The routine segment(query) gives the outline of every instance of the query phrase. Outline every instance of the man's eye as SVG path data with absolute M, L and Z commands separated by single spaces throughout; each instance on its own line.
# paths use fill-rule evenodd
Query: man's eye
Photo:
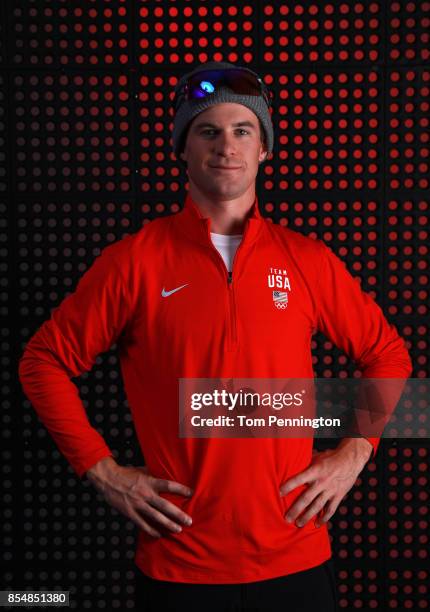
M 216 130 L 212 129 L 207 129 L 200 132 L 203 134 L 205 134 L 209 132 L 213 132 Z M 246 132 L 244 133 L 248 134 L 248 132 L 247 131 L 243 129 L 240 129 L 236 131 Z

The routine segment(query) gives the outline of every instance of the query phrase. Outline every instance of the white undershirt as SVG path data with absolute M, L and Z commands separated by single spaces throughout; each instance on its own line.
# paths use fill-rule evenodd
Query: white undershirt
M 214 245 L 220 253 L 224 261 L 228 271 L 231 272 L 232 270 L 233 259 L 237 249 L 242 239 L 242 235 L 227 235 L 215 233 L 211 232 L 211 238 Z

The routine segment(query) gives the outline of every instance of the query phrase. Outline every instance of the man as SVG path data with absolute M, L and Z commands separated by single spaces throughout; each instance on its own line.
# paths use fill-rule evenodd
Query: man
M 175 154 L 187 168 L 190 187 L 181 213 L 158 219 L 106 248 L 82 278 L 75 292 L 67 297 L 30 340 L 19 365 L 22 387 L 64 455 L 81 478 L 86 474 L 109 503 L 135 522 L 140 530 L 135 560 L 138 567 L 137 584 L 141 609 L 242 610 L 314 610 L 335 610 L 335 587 L 327 523 L 378 445 L 378 438 L 344 438 L 335 449 L 312 454 L 312 438 L 180 438 L 178 434 L 178 382 L 180 378 L 313 378 L 310 339 L 318 328 L 356 361 L 366 378 L 408 378 L 412 368 L 405 344 L 374 301 L 363 292 L 342 263 L 325 244 L 265 220 L 260 214 L 254 186 L 258 168 L 272 151 L 273 141 L 269 92 L 254 72 L 226 63 L 208 62 L 183 77 L 177 85 L 173 140 Z M 123 377 L 137 436 L 146 461 L 145 467 L 118 466 L 103 438 L 91 427 L 71 378 L 91 369 L 98 354 L 108 349 L 117 340 Z M 267 280 L 275 269 L 286 283 L 281 292 L 273 291 Z

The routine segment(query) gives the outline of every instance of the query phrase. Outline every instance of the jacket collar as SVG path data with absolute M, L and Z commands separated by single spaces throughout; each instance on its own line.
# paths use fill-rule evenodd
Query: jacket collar
M 195 201 L 192 198 L 188 190 L 185 199 L 184 206 L 181 212 L 176 215 L 178 222 L 178 227 L 192 240 L 196 241 L 205 246 L 209 246 L 214 247 L 210 236 L 211 228 L 211 221 L 210 217 L 204 217 Z M 256 238 L 264 220 L 259 210 L 258 203 L 258 198 L 256 194 L 254 202 L 249 212 L 245 225 L 242 241 L 246 245 L 251 244 Z

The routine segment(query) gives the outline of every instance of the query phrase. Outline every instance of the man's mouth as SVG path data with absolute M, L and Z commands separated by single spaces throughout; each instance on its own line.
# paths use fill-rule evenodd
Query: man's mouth
M 221 170 L 236 170 L 241 168 L 239 167 L 235 167 L 217 166 L 210 166 L 211 168 Z

